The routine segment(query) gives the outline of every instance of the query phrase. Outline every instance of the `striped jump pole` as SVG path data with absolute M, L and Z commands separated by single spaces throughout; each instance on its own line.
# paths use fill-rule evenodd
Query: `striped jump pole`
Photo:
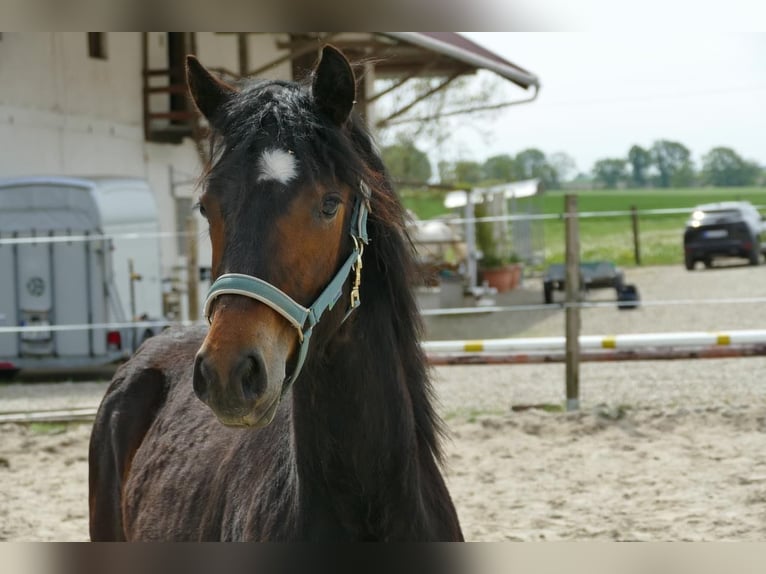
M 762 356 L 766 355 L 766 330 L 742 330 L 721 332 L 687 332 L 608 335 L 580 335 L 579 341 L 582 361 L 605 361 L 660 360 Z M 556 337 L 516 338 L 456 341 L 429 341 L 422 344 L 429 361 L 432 365 L 480 364 L 512 364 L 561 362 L 565 361 L 566 339 L 562 336 Z

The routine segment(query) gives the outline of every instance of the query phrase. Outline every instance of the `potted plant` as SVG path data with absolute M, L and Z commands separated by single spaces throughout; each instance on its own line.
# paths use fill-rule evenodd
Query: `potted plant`
M 500 293 L 512 290 L 520 283 L 522 268 L 519 257 L 510 251 L 507 245 L 507 241 L 498 231 L 493 223 L 488 221 L 478 221 L 476 225 L 476 238 L 477 246 L 482 253 L 479 264 L 480 281 L 486 281 L 489 286 L 494 288 Z M 487 217 L 489 212 L 485 203 L 475 205 L 475 214 L 477 218 Z

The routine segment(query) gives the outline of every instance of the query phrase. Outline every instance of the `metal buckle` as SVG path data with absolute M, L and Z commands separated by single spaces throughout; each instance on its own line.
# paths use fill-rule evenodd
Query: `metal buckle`
M 354 243 L 357 254 L 357 258 L 354 267 L 355 275 L 350 297 L 350 308 L 354 309 L 361 303 L 359 290 L 361 281 L 362 259 L 364 248 L 364 243 L 359 241 L 356 237 L 352 235 L 352 239 Z

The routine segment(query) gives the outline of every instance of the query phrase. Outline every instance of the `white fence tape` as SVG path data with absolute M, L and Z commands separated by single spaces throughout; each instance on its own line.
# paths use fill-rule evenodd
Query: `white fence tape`
M 38 333 L 95 330 L 100 329 L 111 330 L 133 329 L 148 328 L 163 328 L 169 326 L 187 326 L 203 322 L 182 321 L 169 323 L 166 321 L 137 321 L 135 322 L 107 323 L 79 324 L 43 324 L 20 326 L 0 326 L 0 334 L 15 333 Z

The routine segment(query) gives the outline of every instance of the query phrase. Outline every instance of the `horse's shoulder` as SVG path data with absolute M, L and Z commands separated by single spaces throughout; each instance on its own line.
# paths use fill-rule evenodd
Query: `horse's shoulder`
M 204 330 L 199 328 L 171 329 L 145 341 L 132 357 L 117 370 L 98 409 L 90 440 L 90 479 L 91 537 L 95 540 L 119 540 L 125 538 L 122 523 L 121 492 L 136 453 L 167 399 L 171 384 L 190 371 L 194 356 L 204 337 Z

